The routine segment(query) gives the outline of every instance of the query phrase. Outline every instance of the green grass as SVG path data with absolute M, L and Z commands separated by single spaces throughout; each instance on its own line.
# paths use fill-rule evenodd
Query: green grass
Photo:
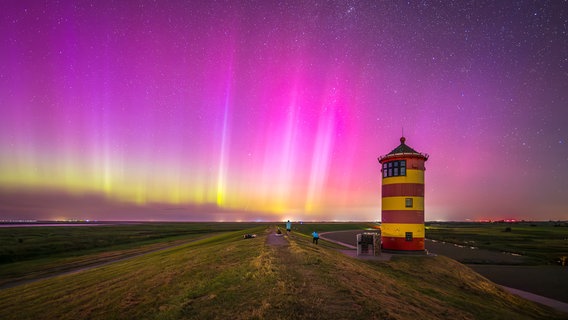
M 387 262 L 365 261 L 348 257 L 324 244 L 312 246 L 310 237 L 302 233 L 293 233 L 285 246 L 267 245 L 266 238 L 276 227 L 259 226 L 253 229 L 226 232 L 172 248 L 148 254 L 88 271 L 66 275 L 8 289 L 0 290 L 0 319 L 287 319 L 561 319 L 567 316 L 507 293 L 461 264 L 445 257 L 404 257 Z M 243 233 L 256 233 L 259 237 L 252 239 L 242 239 Z
M 255 223 L 142 223 L 138 224 L 127 224 L 92 226 L 52 227 L 28 227 L 0 228 L 0 264 L 39 258 L 44 257 L 81 255 L 87 253 L 106 251 L 110 248 L 121 249 L 126 249 L 139 246 L 141 244 L 148 244 L 161 242 L 165 239 L 171 239 L 182 238 L 189 235 L 206 234 L 216 231 L 232 231 L 252 227 Z
M 132 256 L 190 241 L 210 235 L 215 232 L 223 232 L 245 229 L 259 224 L 251 223 L 146 223 L 140 224 L 75 227 L 37 227 L 15 228 L 0 228 L 0 286 L 11 282 L 42 277 L 92 265 Z
M 530 257 L 537 263 L 546 264 L 558 264 L 561 257 L 568 256 L 568 227 L 550 222 L 528 223 L 426 223 L 426 238 L 469 246 L 473 246 L 490 250 L 514 253 Z

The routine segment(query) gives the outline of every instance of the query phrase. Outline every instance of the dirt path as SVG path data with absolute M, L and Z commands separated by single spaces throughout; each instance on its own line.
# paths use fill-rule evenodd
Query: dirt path
M 283 233 L 279 234 L 274 230 L 272 229 L 268 235 L 266 241 L 266 243 L 272 246 L 282 246 L 289 245 L 289 242 L 287 238 L 288 236 Z
M 332 273 L 340 271 L 327 262 L 329 258 L 321 247 L 312 243 L 311 238 L 293 234 L 277 234 L 273 228 L 267 236 L 266 242 L 270 258 L 274 266 L 272 267 L 275 277 L 275 294 L 268 294 L 265 305 L 275 306 L 277 310 L 287 310 L 286 317 L 275 317 L 279 319 L 347 319 L 346 315 L 350 314 L 351 318 L 362 318 L 362 309 L 366 306 L 362 303 L 358 304 L 353 298 L 353 292 Z M 372 313 L 368 318 L 375 318 Z

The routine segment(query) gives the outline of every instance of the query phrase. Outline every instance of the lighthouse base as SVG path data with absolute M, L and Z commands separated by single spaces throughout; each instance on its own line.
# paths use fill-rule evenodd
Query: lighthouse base
M 386 250 L 391 251 L 411 251 L 416 252 L 425 251 L 424 238 L 414 238 L 409 241 L 408 239 L 401 237 L 382 237 L 382 249 L 386 251 Z

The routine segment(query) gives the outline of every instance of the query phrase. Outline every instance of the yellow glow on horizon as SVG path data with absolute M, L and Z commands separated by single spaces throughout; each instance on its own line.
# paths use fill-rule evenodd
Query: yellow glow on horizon
M 51 190 L 72 195 L 100 195 L 114 202 L 144 206 L 156 203 L 179 205 L 216 205 L 220 210 L 252 212 L 261 212 L 281 217 L 308 215 L 308 219 L 316 219 L 320 216 L 325 216 L 326 208 L 331 208 L 338 203 L 343 204 L 345 198 L 332 194 L 324 194 L 323 186 L 327 173 L 323 170 L 310 177 L 311 185 L 299 184 L 294 180 L 294 175 L 284 174 L 293 167 L 293 163 L 283 164 L 278 169 L 278 173 L 271 174 L 270 168 L 262 166 L 251 175 L 245 175 L 239 171 L 230 172 L 215 165 L 217 173 L 212 176 L 205 171 L 189 169 L 180 173 L 178 166 L 165 166 L 158 171 L 147 170 L 153 166 L 140 161 L 126 166 L 127 159 L 113 159 L 109 157 L 102 161 L 90 160 L 91 166 L 84 166 L 80 161 L 56 161 L 47 157 L 41 163 L 30 157 L 16 163 L 0 158 L 0 187 L 4 188 L 43 192 Z M 312 163 L 314 166 L 326 161 L 320 158 Z M 225 158 L 223 167 L 227 167 L 227 162 Z M 296 147 L 290 147 L 290 153 Z M 271 152 L 271 157 L 278 157 Z

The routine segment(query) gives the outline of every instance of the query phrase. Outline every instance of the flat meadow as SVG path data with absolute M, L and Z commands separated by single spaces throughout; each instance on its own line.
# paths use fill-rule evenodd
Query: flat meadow
M 568 259 L 568 223 L 564 222 L 517 222 L 513 223 L 507 222 L 478 223 L 468 222 L 447 222 L 441 223 L 431 222 L 426 224 L 426 238 L 433 240 L 442 241 L 469 247 L 474 247 L 499 252 L 505 252 L 528 257 L 524 264 L 533 265 L 560 265 L 563 259 Z M 467 256 L 456 260 L 469 263 L 481 263 L 478 261 L 466 261 Z

